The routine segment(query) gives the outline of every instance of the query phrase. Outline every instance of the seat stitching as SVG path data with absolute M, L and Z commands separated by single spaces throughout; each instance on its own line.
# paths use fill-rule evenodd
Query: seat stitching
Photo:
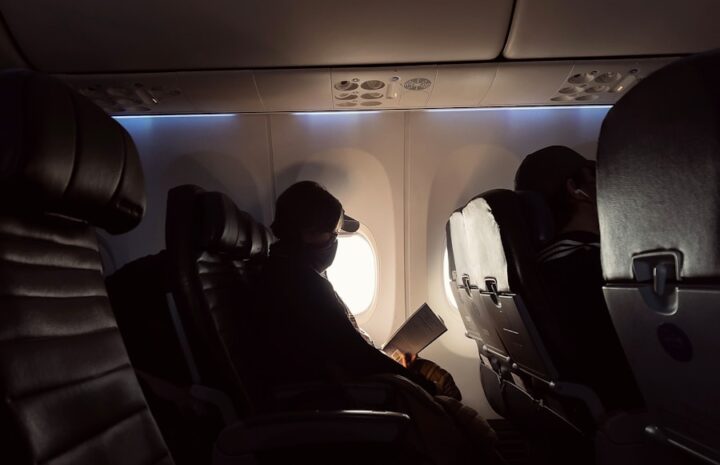
M 89 294 L 63 295 L 58 295 L 36 294 L 18 294 L 4 293 L 0 290 L 0 299 L 5 297 L 18 298 L 30 298 L 53 299 L 64 299 L 85 298 L 102 297 L 107 298 L 107 294 L 103 293 L 99 294 Z
M 0 294 L 0 302 L 5 299 L 9 300 L 18 299 L 61 299 L 101 299 L 104 301 L 108 301 L 108 295 L 103 293 L 104 294 L 90 295 L 64 296 L 50 296 L 10 294 Z
M 92 268 L 75 266 L 68 266 L 49 264 L 41 263 L 25 262 L 10 258 L 6 257 L 0 256 L 0 264 L 5 263 L 23 265 L 35 267 L 51 268 L 61 270 L 93 271 L 102 272 L 101 267 L 96 268 Z
M 79 379 L 70 381 L 57 385 L 45 387 L 25 392 L 12 397 L 12 401 L 16 402 L 25 400 L 34 397 L 36 397 L 69 387 L 79 385 L 106 377 L 114 373 L 122 371 L 128 368 L 133 369 L 129 362 L 125 362 L 120 365 L 111 369 L 106 370 L 103 372 Z
M 43 341 L 55 339 L 66 339 L 91 336 L 107 332 L 120 332 L 116 326 L 112 326 L 81 333 L 60 335 L 38 336 L 28 336 L 6 339 L 0 339 L 0 346 L 12 343 L 27 343 Z

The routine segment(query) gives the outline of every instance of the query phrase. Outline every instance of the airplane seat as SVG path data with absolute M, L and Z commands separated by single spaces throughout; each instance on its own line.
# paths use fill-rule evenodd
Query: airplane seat
M 720 233 L 720 93 L 716 84 L 720 76 L 720 52 L 714 51 L 678 61 L 658 71 L 638 84 L 610 110 L 603 124 L 599 141 L 597 182 L 603 270 L 606 283 L 604 291 L 612 319 L 649 410 L 645 431 L 660 442 L 674 446 L 707 463 L 720 463 L 720 375 L 717 369 L 717 357 L 720 347 L 717 331 L 720 325 Z
M 478 296 L 482 305 L 491 316 L 500 339 L 507 351 L 511 371 L 521 382 L 510 383 L 539 395 L 550 394 L 550 390 L 556 388 L 559 375 L 550 349 L 545 341 L 560 337 L 545 295 L 537 266 L 537 252 L 541 244 L 552 236 L 553 223 L 549 220 L 552 216 L 539 196 L 529 192 L 516 192 L 498 189 L 484 193 L 470 201 L 463 209 L 471 261 L 478 284 Z M 582 423 L 586 423 L 584 418 L 575 418 Z
M 106 278 L 105 282 L 113 311 L 130 359 L 150 408 L 171 453 L 178 465 L 199 465 L 208 461 L 212 454 L 212 446 L 227 422 L 215 405 L 193 397 L 193 377 L 185 356 L 184 348 L 176 330 L 175 316 L 172 312 L 168 303 L 169 283 L 167 265 L 167 254 L 164 250 L 156 254 L 140 258 L 126 264 Z
M 173 464 L 135 376 L 107 299 L 95 226 L 117 235 L 133 229 L 143 217 L 145 202 L 143 176 L 134 144 L 125 130 L 96 106 L 55 79 L 29 71 L 8 71 L 0 73 L 0 224 L 0 396 L 0 429 L 3 435 L 3 462 L 17 464 Z
M 446 241 L 450 276 L 445 278 L 451 280 L 451 289 L 466 330 L 466 337 L 473 339 L 477 345 L 480 358 L 479 366 L 481 382 L 486 399 L 495 412 L 504 417 L 508 414 L 503 393 L 503 385 L 506 379 L 511 376 L 507 363 L 509 359 L 507 352 L 495 329 L 489 313 L 486 312 L 479 299 L 477 279 L 473 279 L 474 274 L 468 261 L 470 254 L 462 211 L 458 208 L 450 217 L 446 225 Z
M 256 308 L 250 275 L 253 267 L 268 255 L 271 235 L 264 226 L 254 221 L 250 215 L 238 209 L 230 198 L 219 192 L 208 192 L 197 186 L 183 185 L 171 189 L 167 196 L 166 241 L 170 289 L 193 360 L 196 382 L 229 393 L 241 416 L 262 408 L 266 394 L 262 386 L 253 383 L 252 357 L 247 356 L 249 350 L 262 346 L 266 341 L 255 341 L 252 325 L 244 321 Z
M 130 358 L 136 371 L 166 380 L 180 386 L 192 384 L 192 376 L 184 358 L 181 344 L 174 327 L 174 323 L 167 302 L 167 295 L 170 291 L 168 276 L 166 251 L 162 250 L 158 253 L 137 259 L 126 264 L 105 279 L 106 285 L 113 310 Z
M 490 366 L 495 372 L 504 410 L 503 415 L 517 425 L 555 443 L 572 444 L 575 448 L 564 450 L 572 457 L 587 457 L 591 449 L 591 436 L 595 428 L 595 419 L 603 416 L 604 412 L 601 404 L 591 390 L 583 386 L 562 382 L 550 352 L 544 341 L 554 329 L 550 317 L 537 267 L 537 252 L 542 244 L 552 236 L 553 225 L 550 214 L 542 200 L 532 193 L 499 189 L 486 192 L 474 198 L 451 216 L 450 230 L 455 259 L 466 262 L 465 276 L 456 276 L 457 288 L 468 289 L 473 301 L 472 311 L 479 330 L 471 330 L 464 315 L 468 336 L 477 341 L 483 355 L 494 361 Z M 457 242 L 465 243 L 461 251 L 456 248 Z

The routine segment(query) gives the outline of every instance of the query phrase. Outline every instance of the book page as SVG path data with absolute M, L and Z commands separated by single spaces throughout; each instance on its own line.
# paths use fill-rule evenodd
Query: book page
M 425 348 L 442 334 L 448 330 L 441 318 L 433 312 L 427 304 L 423 304 L 391 337 L 382 348 L 383 351 L 394 359 L 401 359 L 404 353 L 417 354 Z

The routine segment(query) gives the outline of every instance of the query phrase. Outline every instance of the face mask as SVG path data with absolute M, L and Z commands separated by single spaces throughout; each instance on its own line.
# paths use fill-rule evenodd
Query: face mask
M 318 248 L 306 248 L 302 254 L 304 259 L 313 269 L 319 273 L 323 273 L 333 262 L 337 251 L 338 243 L 336 236 L 332 241 L 325 245 Z

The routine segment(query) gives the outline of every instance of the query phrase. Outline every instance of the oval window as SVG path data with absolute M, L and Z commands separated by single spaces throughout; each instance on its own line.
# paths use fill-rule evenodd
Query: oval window
M 443 270 L 442 277 L 444 285 L 444 289 L 447 301 L 451 304 L 451 306 L 457 310 L 458 308 L 457 302 L 451 286 L 452 281 L 450 277 L 449 252 L 448 252 L 447 246 L 444 250 L 443 263 Z
M 370 309 L 373 303 L 377 288 L 377 260 L 371 244 L 361 232 L 347 235 L 338 235 L 338 248 L 334 262 L 326 271 L 328 279 L 353 315 L 358 315 Z

